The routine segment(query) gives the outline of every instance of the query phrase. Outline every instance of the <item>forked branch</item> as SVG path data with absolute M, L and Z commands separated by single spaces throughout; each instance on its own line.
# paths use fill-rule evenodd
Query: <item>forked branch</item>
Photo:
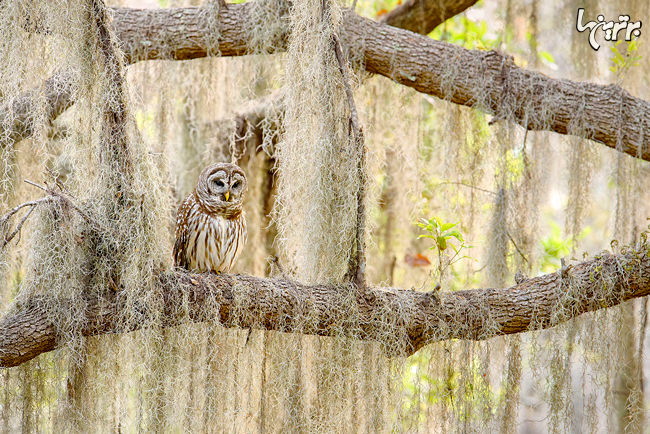
M 15 207 L 0 218 L 0 251 L 19 234 L 23 226 L 35 208 L 41 204 L 52 200 L 52 197 L 44 197 L 39 199 L 23 203 Z M 11 219 L 23 208 L 28 208 L 27 212 L 24 213 L 22 217 L 14 227 L 12 230 L 10 223 Z

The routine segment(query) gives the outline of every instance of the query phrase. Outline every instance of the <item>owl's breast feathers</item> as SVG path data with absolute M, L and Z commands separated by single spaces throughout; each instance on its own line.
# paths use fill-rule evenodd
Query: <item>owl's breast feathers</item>
M 192 271 L 205 272 L 209 271 L 220 272 L 229 272 L 245 244 L 247 235 L 245 217 L 243 211 L 234 216 L 224 216 L 207 212 L 197 200 L 194 193 L 190 193 L 179 208 L 176 224 L 176 239 L 173 253 L 175 265 Z

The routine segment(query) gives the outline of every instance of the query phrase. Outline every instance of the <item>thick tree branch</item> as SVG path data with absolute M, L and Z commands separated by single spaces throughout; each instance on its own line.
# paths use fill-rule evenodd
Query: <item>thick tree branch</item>
M 421 34 L 428 34 L 444 21 L 464 11 L 478 2 L 478 0 L 407 0 L 380 18 L 380 22 L 395 27 L 400 28 Z
M 369 288 L 360 291 L 351 286 L 342 287 L 323 285 L 308 286 L 282 279 L 272 279 L 241 275 L 194 274 L 176 271 L 160 275 L 158 289 L 164 307 L 162 317 L 164 326 L 173 326 L 190 321 L 216 321 L 226 327 L 252 328 L 326 336 L 347 336 L 351 338 L 381 342 L 389 352 L 397 354 L 412 354 L 429 343 L 449 339 L 467 339 L 476 340 L 552 327 L 584 313 L 613 306 L 628 300 L 650 294 L 650 256 L 645 246 L 638 250 L 618 255 L 604 254 L 553 273 L 521 281 L 512 287 L 500 289 L 493 288 L 437 293 L 428 293 L 390 288 Z M 0 367 L 16 366 L 58 346 L 57 332 L 46 311 L 47 299 L 20 300 L 0 321 Z M 82 332 L 85 336 L 132 331 L 143 326 L 148 315 L 146 308 L 141 305 L 132 316 L 142 319 L 125 325 L 119 323 L 119 318 L 125 318 L 124 307 L 114 297 L 88 303 Z
M 530 130 L 548 130 L 563 134 L 571 134 L 594 140 L 628 154 L 650 160 L 650 137 L 644 133 L 650 123 L 650 103 L 634 96 L 617 86 L 550 78 L 543 74 L 517 67 L 510 58 L 493 51 L 468 50 L 448 43 L 437 41 L 399 29 L 380 25 L 352 14 L 346 14 L 344 35 L 349 46 L 355 41 L 363 41 L 363 54 L 367 71 L 383 75 L 418 91 L 462 105 L 481 109 L 502 119 L 513 121 Z
M 650 123 L 650 103 L 634 96 L 617 86 L 550 78 L 540 73 L 517 67 L 509 57 L 492 51 L 469 50 L 369 20 L 348 11 L 344 15 L 340 34 L 343 45 L 351 51 L 350 58 L 361 58 L 367 71 L 382 75 L 418 91 L 462 105 L 478 108 L 503 119 L 515 122 L 530 130 L 548 130 L 563 134 L 571 134 L 597 141 L 628 154 L 650 161 L 650 136 L 644 133 Z M 230 4 L 217 10 L 200 8 L 155 9 L 148 10 L 115 8 L 113 25 L 128 62 L 156 59 L 187 60 L 206 56 L 212 52 L 218 52 L 223 56 L 245 55 L 251 51 L 249 30 L 254 3 Z M 219 38 L 215 44 L 213 32 L 214 13 L 218 13 Z M 280 36 L 276 50 L 285 50 L 284 38 Z
M 492 51 L 467 50 L 457 46 L 377 23 L 348 11 L 344 15 L 341 31 L 342 43 L 351 51 L 351 58 L 362 58 L 367 71 L 379 74 L 424 93 L 462 105 L 479 108 L 500 118 L 513 121 L 531 130 L 548 130 L 563 134 L 572 134 L 594 140 L 631 155 L 650 160 L 650 138 L 644 131 L 650 123 L 650 103 L 632 96 L 618 86 L 554 79 L 537 72 L 517 67 L 510 58 Z M 205 11 L 199 8 L 153 10 L 115 9 L 116 31 L 124 45 L 126 56 L 131 61 L 162 58 L 189 59 L 206 56 L 209 47 L 204 43 L 208 38 Z M 249 37 L 245 30 L 253 5 L 249 3 L 240 5 L 231 4 L 219 11 L 219 50 L 222 55 L 242 55 L 247 53 Z M 280 44 L 278 51 L 286 48 Z

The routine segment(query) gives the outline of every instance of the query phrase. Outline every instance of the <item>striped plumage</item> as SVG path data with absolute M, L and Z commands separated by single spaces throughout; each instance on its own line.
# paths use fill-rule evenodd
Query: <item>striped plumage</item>
M 246 189 L 246 179 L 242 170 L 235 164 L 219 163 L 208 167 L 200 174 L 196 189 L 186 197 L 178 211 L 176 225 L 176 240 L 173 253 L 175 265 L 189 270 L 201 272 L 229 272 L 240 253 L 246 241 L 246 223 L 242 207 L 243 194 Z

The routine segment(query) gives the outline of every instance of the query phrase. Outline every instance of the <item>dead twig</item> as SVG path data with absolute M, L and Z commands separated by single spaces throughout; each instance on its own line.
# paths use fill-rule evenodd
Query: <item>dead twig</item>
M 448 181 L 444 181 L 439 183 L 435 186 L 451 185 L 455 185 L 462 186 L 479 191 L 490 194 L 495 195 L 497 195 L 497 193 L 493 191 L 489 190 L 469 184 L 461 182 Z
M 15 236 L 19 234 L 23 226 L 35 208 L 42 203 L 52 201 L 51 196 L 23 203 L 17 206 L 12 209 L 0 219 L 0 228 L 5 228 L 11 218 L 23 208 L 29 207 L 29 209 L 17 224 L 13 231 L 6 236 L 3 236 L 0 242 L 0 250 L 2 250 Z
M 72 195 L 69 196 L 61 191 L 58 191 L 47 186 L 43 186 L 26 179 L 23 181 L 47 193 L 51 197 L 58 199 L 74 210 L 89 224 L 96 230 L 103 233 L 112 235 L 116 240 L 117 237 L 113 230 L 104 226 L 93 218 L 84 210 L 74 202 Z
M 528 259 L 525 255 L 520 249 L 517 244 L 514 240 L 510 233 L 507 230 L 506 233 L 510 241 L 511 241 L 517 252 L 526 263 L 526 264 L 530 264 Z
M 272 257 L 271 258 L 271 263 L 272 263 L 274 267 L 276 267 L 283 279 L 287 281 L 291 281 L 290 280 L 284 270 L 283 266 L 280 264 L 279 259 L 277 255 L 276 255 Z

